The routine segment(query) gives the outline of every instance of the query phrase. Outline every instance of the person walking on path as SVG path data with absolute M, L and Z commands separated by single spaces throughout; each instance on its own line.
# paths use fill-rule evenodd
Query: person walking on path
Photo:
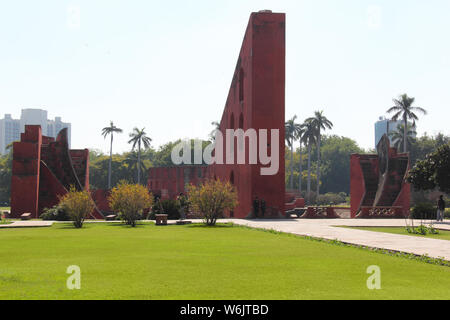
M 437 203 L 437 221 L 443 221 L 444 216 L 445 208 L 446 205 L 444 200 L 443 199 L 443 195 L 441 195 Z

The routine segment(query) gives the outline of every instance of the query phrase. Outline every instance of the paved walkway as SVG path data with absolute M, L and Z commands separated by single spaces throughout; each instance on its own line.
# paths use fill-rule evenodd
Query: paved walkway
M 30 221 L 15 221 L 10 224 L 0 224 L 0 228 L 11 228 L 30 227 L 48 227 L 53 225 L 54 221 L 46 221 L 32 220 Z
M 233 219 L 229 220 L 222 220 L 219 222 L 232 222 L 239 225 L 245 225 L 251 227 L 268 229 L 300 235 L 309 236 L 333 240 L 339 240 L 347 243 L 399 251 L 420 255 L 426 254 L 431 257 L 436 258 L 441 258 L 450 261 L 450 241 L 412 236 L 361 230 L 338 227 L 339 226 L 368 227 L 405 227 L 405 220 L 399 219 L 313 219 L 257 220 L 246 220 Z M 439 223 L 435 223 L 435 227 L 444 230 L 450 230 L 450 221 Z M 414 222 L 415 227 L 420 224 L 420 219 Z

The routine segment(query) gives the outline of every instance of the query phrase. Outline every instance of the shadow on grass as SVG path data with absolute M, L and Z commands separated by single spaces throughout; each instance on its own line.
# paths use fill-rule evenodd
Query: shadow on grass
M 229 228 L 234 226 L 234 224 L 232 223 L 218 223 L 212 226 L 204 224 L 205 223 L 196 223 L 194 224 L 193 224 L 185 225 L 190 228 L 212 228 L 210 229 L 217 228 Z
M 135 227 L 132 227 L 132 226 L 125 223 L 116 222 L 114 223 L 107 223 L 103 222 L 93 223 L 84 223 L 82 227 L 83 228 L 77 228 L 70 222 L 66 222 L 68 223 L 59 223 L 58 222 L 57 227 L 61 229 L 89 229 L 98 225 L 101 226 L 113 227 L 130 228 L 130 229 L 135 228 L 141 228 L 154 225 L 153 223 L 137 223 Z
M 139 222 L 133 227 L 130 225 L 125 223 L 121 223 L 115 222 L 117 223 L 110 223 L 106 224 L 105 222 L 106 225 L 111 226 L 125 228 L 133 229 L 138 228 L 142 228 L 148 226 L 153 226 L 156 224 L 149 222 Z

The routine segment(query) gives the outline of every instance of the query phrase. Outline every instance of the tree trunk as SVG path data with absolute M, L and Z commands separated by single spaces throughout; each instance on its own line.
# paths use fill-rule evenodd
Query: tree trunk
M 301 195 L 302 189 L 302 146 L 300 141 L 299 155 L 300 153 L 299 168 L 299 192 Z
M 111 131 L 110 153 L 109 165 L 108 172 L 108 190 L 112 189 L 111 188 L 111 180 L 112 162 L 112 150 L 113 138 L 113 134 Z
M 404 120 L 404 144 L 403 149 L 406 154 L 407 151 L 407 119 L 405 115 Z
M 307 187 L 307 197 L 308 205 L 310 204 L 310 200 L 311 182 L 311 145 L 312 144 L 308 143 L 308 170 Z
M 319 130 L 317 145 L 317 179 L 316 192 L 316 196 L 320 195 L 319 194 L 320 188 L 320 174 L 321 156 L 320 148 L 321 146 L 321 137 L 320 132 Z
M 140 184 L 140 167 L 141 159 L 140 161 L 141 151 L 141 145 L 139 140 L 138 147 L 138 157 L 137 170 L 138 172 L 137 183 Z
M 291 138 L 291 155 L 290 172 L 291 170 L 290 177 L 290 188 L 292 191 L 293 187 L 293 138 Z

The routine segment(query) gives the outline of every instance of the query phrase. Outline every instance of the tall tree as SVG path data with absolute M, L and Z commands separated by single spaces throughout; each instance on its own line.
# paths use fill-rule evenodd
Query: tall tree
M 210 123 L 212 124 L 210 125 L 214 126 L 214 129 L 210 132 L 209 136 L 211 141 L 215 142 L 216 131 L 220 129 L 220 123 L 218 121 L 214 121 Z
M 414 167 L 409 171 L 408 182 L 412 183 L 416 190 L 432 190 L 436 188 L 442 192 L 450 193 L 450 143 L 437 148 L 437 150 L 430 154 L 423 160 L 418 161 Z
M 290 155 L 291 159 L 290 164 L 290 175 L 289 184 L 291 191 L 293 188 L 293 157 L 294 151 L 293 149 L 294 141 L 296 138 L 299 130 L 301 130 L 301 125 L 295 122 L 297 118 L 296 114 L 291 119 L 286 122 L 285 123 L 285 139 L 287 143 L 290 148 Z
M 127 166 L 130 172 L 137 171 L 139 165 L 139 170 L 142 172 L 146 172 L 148 168 L 145 163 L 146 154 L 144 153 L 139 159 L 139 155 L 136 151 L 132 151 L 132 152 L 127 153 L 125 158 L 123 161 Z M 144 176 L 145 179 L 145 173 L 143 176 Z
M 141 172 L 141 150 L 142 146 L 146 149 L 150 148 L 150 144 L 152 140 L 149 136 L 148 138 L 146 131 L 145 133 L 145 128 L 141 129 L 141 130 L 136 127 L 132 130 L 134 131 L 128 135 L 131 139 L 127 142 L 131 144 L 132 144 L 132 150 L 133 152 L 136 148 L 137 145 L 138 153 L 138 157 L 137 172 L 138 174 L 137 179 L 137 183 L 140 184 Z
M 400 117 L 403 121 L 404 128 L 404 133 L 403 137 L 404 139 L 403 148 L 403 152 L 407 152 L 407 140 L 408 120 L 412 120 L 413 127 L 415 127 L 415 122 L 419 119 L 415 112 L 419 112 L 425 115 L 428 113 L 423 107 L 417 107 L 413 106 L 415 99 L 416 98 L 410 97 L 406 94 L 402 94 L 398 99 L 393 99 L 394 106 L 387 110 L 387 113 L 394 113 L 391 120 L 397 121 Z
M 319 195 L 320 187 L 320 175 L 321 155 L 321 151 L 320 153 L 321 145 L 321 134 L 322 130 L 330 129 L 333 127 L 333 123 L 329 120 L 323 115 L 323 111 L 315 111 L 315 116 L 307 119 L 308 120 L 305 121 L 310 122 L 314 125 L 316 129 L 317 139 L 317 181 L 316 190 L 317 196 Z
M 300 125 L 298 130 L 296 131 L 295 138 L 298 142 L 299 140 L 299 182 L 298 189 L 300 194 L 302 191 L 302 174 L 303 170 L 302 165 L 302 143 L 303 145 L 302 138 L 305 131 L 303 127 Z
M 314 123 L 311 121 L 306 120 L 301 126 L 304 131 L 302 138 L 303 143 L 307 146 L 308 152 L 308 167 L 307 190 L 307 198 L 308 204 L 310 203 L 311 183 L 311 149 L 312 145 L 316 143 L 317 135 L 317 129 Z
M 405 132 L 403 123 L 402 124 L 398 126 L 396 131 L 393 131 L 389 132 L 389 136 L 391 139 L 395 148 L 399 150 L 404 149 L 404 144 L 406 139 L 409 148 L 410 147 L 414 141 L 416 136 L 417 136 L 417 133 L 414 127 L 408 124 L 408 127 L 406 131 L 408 136 L 404 140 L 404 136 Z
M 111 189 L 111 173 L 112 153 L 113 137 L 114 133 L 121 133 L 124 131 L 113 124 L 113 121 L 110 121 L 110 126 L 102 129 L 102 135 L 103 135 L 105 139 L 109 134 L 110 136 L 110 156 L 108 170 L 108 189 Z

